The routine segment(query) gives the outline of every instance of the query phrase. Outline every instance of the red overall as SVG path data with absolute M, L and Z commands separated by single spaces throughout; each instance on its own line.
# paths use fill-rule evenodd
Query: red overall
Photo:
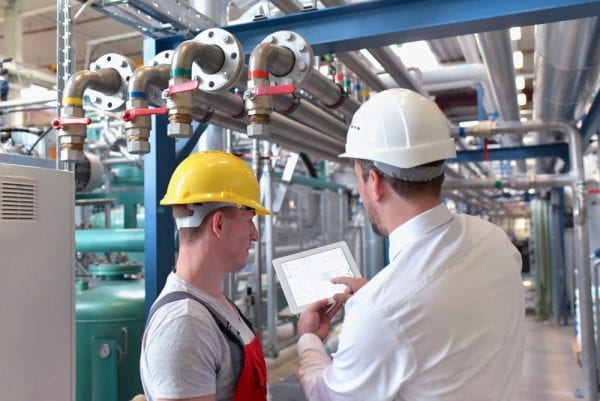
M 239 378 L 234 396 L 233 401 L 266 401 L 267 393 L 267 386 L 266 381 L 267 377 L 266 366 L 260 339 L 257 334 L 251 343 L 244 346 L 244 364 Z

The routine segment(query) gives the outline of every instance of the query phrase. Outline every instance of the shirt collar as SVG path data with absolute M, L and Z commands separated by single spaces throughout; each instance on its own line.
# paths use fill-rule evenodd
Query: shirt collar
M 389 256 L 391 261 L 414 239 L 429 232 L 450 221 L 453 217 L 453 215 L 444 203 L 440 204 L 412 218 L 392 231 L 389 237 Z

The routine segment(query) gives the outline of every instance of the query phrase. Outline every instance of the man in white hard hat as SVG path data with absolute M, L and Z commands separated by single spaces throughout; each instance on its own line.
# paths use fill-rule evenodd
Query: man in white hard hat
M 345 316 L 336 353 L 329 357 L 321 341 L 328 335 L 330 320 L 337 308 L 327 312 L 327 300 L 317 302 L 301 314 L 299 321 L 299 359 L 298 378 L 308 401 L 334 400 L 473 401 L 508 401 L 514 399 L 521 373 L 524 341 L 523 336 L 524 308 L 521 275 L 521 257 L 504 232 L 493 224 L 476 217 L 451 213 L 442 201 L 443 160 L 457 155 L 444 115 L 432 101 L 410 90 L 390 89 L 375 95 L 356 112 L 349 128 L 345 153 L 339 156 L 355 159 L 354 170 L 358 180 L 358 189 L 374 231 L 389 238 L 390 264 L 368 282 L 346 278 L 333 280 L 347 285 L 350 295 L 338 294 L 336 300 L 345 304 Z

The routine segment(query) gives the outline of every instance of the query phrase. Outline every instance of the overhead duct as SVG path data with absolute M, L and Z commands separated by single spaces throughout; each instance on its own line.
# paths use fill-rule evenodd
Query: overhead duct
M 600 21 L 599 17 L 559 22 L 537 26 L 535 54 L 535 66 L 536 88 L 533 98 L 533 117 L 544 121 L 555 120 L 577 121 L 583 115 L 585 103 L 591 96 L 600 71 L 600 47 L 597 42 L 600 35 Z M 552 137 L 552 133 L 542 133 L 538 135 L 538 142 L 549 142 L 555 139 L 563 139 L 561 134 Z M 541 169 L 546 170 L 552 167 L 546 164 Z
M 517 102 L 517 94 L 515 80 L 516 77 L 513 62 L 512 49 L 510 36 L 508 30 L 502 30 L 476 34 L 476 40 L 484 62 L 488 70 L 490 81 L 494 88 L 498 102 L 500 114 L 499 119 L 503 121 L 520 121 L 519 108 Z M 506 145 L 513 146 L 522 144 L 519 136 L 513 135 L 508 135 Z

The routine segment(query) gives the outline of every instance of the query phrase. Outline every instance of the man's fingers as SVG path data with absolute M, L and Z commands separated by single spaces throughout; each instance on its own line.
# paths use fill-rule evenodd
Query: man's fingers
M 328 310 L 325 315 L 327 319 L 331 320 L 343 306 L 343 304 L 339 303 L 334 303 Z
M 307 311 L 316 312 L 318 313 L 319 311 L 327 306 L 329 302 L 327 298 L 320 300 L 315 302 L 307 308 Z
M 336 278 L 332 278 L 331 281 L 334 284 L 342 284 L 352 288 L 352 286 L 354 278 L 348 277 L 334 277 Z
M 334 301 L 337 303 L 344 304 L 351 296 L 351 294 L 349 293 L 338 293 L 333 296 Z

